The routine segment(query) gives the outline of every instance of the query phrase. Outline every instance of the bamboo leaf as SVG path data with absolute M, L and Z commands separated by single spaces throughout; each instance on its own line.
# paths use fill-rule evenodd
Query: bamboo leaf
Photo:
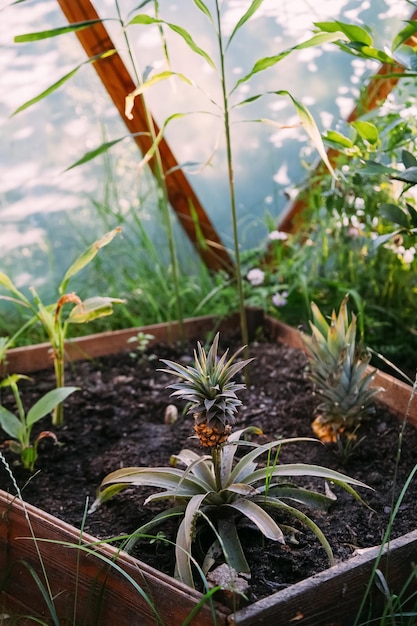
M 129 21 L 128 25 L 141 24 L 139 25 L 156 24 L 164 24 L 174 32 L 181 36 L 184 41 L 192 51 L 204 58 L 213 69 L 215 69 L 215 64 L 207 52 L 206 52 L 196 44 L 191 35 L 181 26 L 167 22 L 161 19 L 155 18 L 145 14 L 138 14 Z
M 393 52 L 403 44 L 414 35 L 417 31 L 417 20 L 411 20 L 407 21 L 407 25 L 397 34 L 393 41 L 391 48 Z
M 172 77 L 176 76 L 188 84 L 193 86 L 193 82 L 189 79 L 183 74 L 170 71 L 164 71 L 153 76 L 148 80 L 143 83 L 139 86 L 132 92 L 126 96 L 125 103 L 125 114 L 128 119 L 131 120 L 133 119 L 132 110 L 134 105 L 134 101 L 137 96 L 143 94 L 148 88 L 157 83 Z
M 251 71 L 236 83 L 231 92 L 232 93 L 236 90 L 238 86 L 247 81 L 254 75 L 275 65 L 294 51 L 304 49 L 339 40 L 346 40 L 346 36 L 342 32 L 336 31 L 337 32 L 322 33 L 318 33 L 308 40 L 283 51 L 276 55 L 269 57 L 262 58 L 256 61 Z
M 73 24 L 55 28 L 50 30 L 31 33 L 16 36 L 14 39 L 14 43 L 23 43 L 37 41 L 61 35 L 70 32 L 76 32 L 90 27 L 95 24 L 100 23 L 107 20 L 96 19 L 73 23 Z
M 203 0 L 193 0 L 196 7 L 206 15 L 210 20 L 212 23 L 212 16 L 210 11 L 206 5 L 201 1 Z
M 117 234 L 121 232 L 121 228 L 117 227 L 103 236 L 88 247 L 76 260 L 68 269 L 59 288 L 61 294 L 64 292 L 69 279 L 83 269 L 86 265 L 92 261 L 101 248 L 109 244 Z
M 65 171 L 68 171 L 93 159 L 101 154 L 108 151 L 110 148 L 124 140 L 128 137 L 131 137 L 131 135 L 126 135 L 119 138 L 102 144 L 96 148 L 92 150 L 87 152 L 78 160 L 67 168 Z
M 233 30 L 229 38 L 226 48 L 227 49 L 238 30 L 251 18 L 261 5 L 263 2 L 263 0 L 253 0 L 247 11 L 245 13 L 240 19 Z
M 22 111 L 28 108 L 39 101 L 43 99 L 55 91 L 64 84 L 77 73 L 80 68 L 89 63 L 93 63 L 98 60 L 108 57 L 116 53 L 116 50 L 110 50 L 90 58 L 79 65 L 62 77 L 52 85 L 42 92 L 33 98 L 23 104 L 19 107 L 13 112 L 12 117 Z

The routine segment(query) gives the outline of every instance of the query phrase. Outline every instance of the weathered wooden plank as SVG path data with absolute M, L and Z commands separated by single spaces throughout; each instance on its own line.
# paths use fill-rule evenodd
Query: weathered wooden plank
M 350 560 L 339 564 L 242 609 L 234 616 L 229 616 L 229 624 L 239 626 L 292 626 L 351 626 L 359 608 L 376 559 L 379 554 L 379 546 L 361 551 L 357 556 L 353 556 Z M 417 556 L 417 530 L 392 541 L 384 549 L 379 568 L 384 575 L 392 592 L 399 593 L 413 570 Z M 383 605 L 385 597 L 374 585 L 370 598 L 374 616 Z M 416 591 L 416 580 L 408 591 Z
M 12 564 L 7 590 L 8 609 L 23 611 L 31 615 L 37 614 L 49 623 L 50 613 L 27 566 L 35 570 L 44 584 L 46 583 L 39 563 L 42 558 L 55 607 L 61 623 L 67 618 L 69 623 L 81 623 L 87 626 L 94 626 L 98 623 L 107 624 L 140 624 L 144 626 L 156 626 L 159 617 L 162 624 L 181 624 L 187 617 L 201 598 L 201 594 L 143 563 L 107 544 L 101 544 L 97 551 L 102 555 L 115 562 L 124 571 L 125 575 L 99 558 L 79 550 L 80 532 L 71 526 L 28 504 L 23 507 L 22 503 L 0 490 L 0 580 Z M 191 623 L 197 626 L 212 626 L 214 609 L 219 626 L 226 623 L 227 610 L 217 605 L 215 609 L 205 604 Z M 150 599 L 157 602 L 158 616 L 130 581 L 140 586 Z M 88 534 L 83 534 L 82 544 L 94 546 L 98 540 Z M 29 527 L 26 515 L 31 522 Z

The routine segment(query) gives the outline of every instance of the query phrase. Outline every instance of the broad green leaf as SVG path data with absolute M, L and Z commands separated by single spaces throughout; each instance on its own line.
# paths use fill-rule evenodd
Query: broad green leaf
M 229 515 L 225 516 L 219 516 L 217 527 L 218 527 L 218 542 L 222 549 L 225 556 L 226 563 L 237 572 L 242 573 L 250 573 L 250 568 L 244 553 L 236 526 L 236 522 L 233 515 Z
M 175 76 L 179 78 L 191 86 L 194 83 L 183 74 L 170 71 L 165 71 L 154 75 L 148 80 L 144 82 L 139 86 L 132 92 L 126 96 L 125 103 L 125 115 L 129 120 L 133 119 L 132 110 L 134 105 L 134 101 L 136 97 L 144 93 L 144 91 L 148 89 L 152 86 L 157 83 Z
M 398 172 L 394 175 L 393 173 L 391 176 L 393 179 L 408 183 L 408 184 L 413 185 L 417 184 L 417 167 L 415 166 L 409 168 L 402 172 Z
M 3 430 L 10 436 L 15 439 L 20 439 L 20 436 L 22 425 L 19 419 L 12 413 L 2 406 L 0 406 L 0 425 Z
M 235 35 L 242 26 L 251 18 L 261 5 L 263 2 L 263 0 L 252 0 L 251 4 L 243 16 L 239 20 L 232 32 L 227 43 L 226 48 L 227 49 L 231 43 L 231 42 Z
M 374 145 L 378 142 L 379 136 L 378 130 L 375 125 L 371 123 L 366 121 L 359 120 L 351 123 L 361 137 L 372 145 Z
M 339 145 L 344 148 L 353 148 L 355 144 L 352 140 L 337 131 L 332 130 L 328 130 L 324 136 L 324 140 L 328 140 L 333 144 Z
M 59 290 L 61 294 L 65 291 L 68 282 L 70 278 L 82 270 L 85 266 L 89 264 L 97 254 L 99 250 L 111 242 L 117 234 L 121 232 L 121 228 L 117 227 L 107 233 L 88 247 L 76 260 L 67 271 L 60 286 Z
M 392 65 L 398 65 L 394 58 L 384 51 L 357 41 L 353 41 L 351 42 L 338 42 L 338 46 L 344 51 L 356 57 L 359 57 L 365 59 L 377 60 L 382 63 L 386 63 Z M 384 78 L 388 78 L 389 74 L 384 74 Z
M 417 227 L 417 211 L 413 206 L 408 203 L 406 203 L 407 210 L 410 217 L 411 223 L 413 227 Z
M 360 26 L 335 20 L 334 22 L 315 22 L 314 25 L 323 31 L 330 33 L 334 33 L 337 31 L 341 31 L 350 41 L 359 42 L 368 46 L 373 46 L 373 39 L 369 32 Z
M 30 100 L 26 102 L 15 110 L 12 115 L 13 116 L 24 110 L 28 108 L 42 99 L 46 97 L 55 91 L 69 80 L 73 76 L 77 73 L 80 68 L 89 63 L 93 63 L 98 60 L 108 57 L 116 53 L 116 50 L 110 50 L 92 57 L 86 61 L 77 66 L 72 70 L 68 73 L 62 77 L 52 85 Z
M 69 323 L 79 324 L 86 323 L 105 316 L 111 315 L 113 311 L 113 304 L 119 303 L 123 304 L 127 301 L 121 299 L 103 296 L 95 296 L 85 300 L 80 304 L 76 305 L 71 311 L 67 319 Z
M 391 203 L 381 203 L 379 206 L 379 212 L 381 217 L 388 220 L 393 223 L 405 228 L 409 228 L 409 219 L 406 213 L 398 206 Z
M 401 155 L 402 161 L 405 167 L 408 168 L 415 166 L 417 166 L 417 158 L 411 153 L 409 151 L 404 149 L 403 151 L 402 149 Z
M 106 20 L 97 19 L 74 23 L 70 25 L 59 27 L 49 30 L 15 36 L 14 41 L 16 43 L 20 43 L 31 42 L 45 39 L 50 38 L 64 34 L 70 32 L 77 32 L 86 28 L 88 28 L 95 24 L 105 21 Z
M 365 166 L 360 172 L 367 175 L 390 176 L 398 173 L 398 170 L 384 165 L 375 161 L 369 160 L 364 161 Z
M 395 37 L 392 44 L 391 48 L 393 52 L 403 44 L 414 35 L 417 31 L 417 21 L 413 20 L 409 20 L 411 21 L 407 21 L 407 25 L 400 31 L 398 33 Z
M 164 21 L 164 20 L 152 17 L 145 14 L 141 14 L 134 17 L 129 21 L 128 25 L 141 24 L 156 24 L 160 25 L 164 24 L 174 32 L 181 36 L 184 41 L 193 52 L 203 57 L 212 68 L 215 69 L 215 64 L 209 55 L 201 48 L 197 45 L 190 34 L 182 27 L 178 25 Z
M 50 413 L 57 405 L 62 403 L 71 394 L 80 389 L 77 387 L 61 387 L 52 390 L 46 394 L 31 407 L 27 414 L 26 419 L 28 426 L 32 425 Z

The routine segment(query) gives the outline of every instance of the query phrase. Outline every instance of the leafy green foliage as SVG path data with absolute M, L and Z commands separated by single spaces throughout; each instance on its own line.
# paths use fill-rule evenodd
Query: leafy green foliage
M 350 485 L 366 486 L 337 472 L 318 466 L 302 464 L 283 465 L 279 464 L 258 468 L 258 457 L 284 444 L 301 442 L 301 439 L 278 440 L 261 445 L 246 441 L 241 441 L 241 437 L 250 433 L 260 433 L 259 429 L 250 427 L 231 434 L 227 443 L 213 456 L 201 456 L 190 450 L 183 450 L 173 457 L 174 467 L 141 468 L 125 468 L 111 473 L 102 481 L 94 508 L 128 486 L 146 486 L 156 487 L 163 490 L 148 497 L 144 503 L 166 500 L 173 503 L 164 513 L 156 516 L 151 522 L 137 530 L 138 534 L 147 532 L 173 516 L 179 516 L 181 520 L 176 537 L 176 574 L 179 579 L 192 586 L 193 578 L 191 565 L 192 545 L 201 532 L 208 532 L 206 517 L 214 526 L 218 534 L 211 549 L 202 558 L 204 573 L 212 564 L 210 553 L 216 549 L 221 549 L 228 564 L 238 572 L 248 573 L 249 569 L 238 534 L 239 521 L 243 516 L 249 519 L 266 538 L 285 543 L 283 529 L 266 510 L 276 510 L 288 513 L 308 526 L 318 537 L 332 562 L 331 549 L 323 533 L 310 518 L 298 509 L 297 505 L 302 504 L 325 510 L 333 501 L 324 494 L 299 487 L 291 482 L 292 477 L 314 477 L 334 482 L 354 493 Z M 249 447 L 250 451 L 237 460 L 235 455 L 240 447 Z M 134 537 L 127 547 L 131 547 L 135 542 Z
M 176 537 L 176 576 L 184 583 L 194 586 L 192 562 L 195 557 L 202 564 L 203 574 L 207 573 L 216 561 L 214 554 L 221 554 L 228 565 L 239 574 L 249 574 L 249 568 L 239 536 L 239 528 L 245 519 L 252 524 L 268 539 L 285 543 L 284 532 L 287 527 L 276 521 L 274 513 L 284 512 L 303 522 L 318 537 L 332 563 L 332 551 L 324 534 L 311 518 L 299 509 L 300 505 L 326 510 L 334 499 L 322 493 L 293 482 L 292 478 L 309 477 L 335 483 L 360 499 L 353 487 L 367 487 L 362 483 L 338 472 L 319 466 L 304 464 L 282 464 L 277 461 L 283 445 L 307 441 L 318 443 L 313 439 L 280 439 L 264 444 L 258 444 L 246 439 L 251 434 L 262 434 L 257 427 L 248 427 L 229 434 L 226 441 L 211 448 L 211 455 L 200 455 L 188 448 L 173 456 L 169 467 L 129 467 L 117 470 L 105 477 L 100 486 L 92 510 L 129 486 L 154 487 L 159 490 L 147 497 L 144 504 L 167 501 L 170 505 L 145 525 L 138 529 L 126 545 L 129 550 L 136 542 L 139 535 L 146 533 L 173 517 L 180 520 Z M 165 363 L 186 382 L 174 384 L 174 394 L 188 402 L 197 403 L 209 411 L 213 405 L 213 394 L 223 390 L 225 396 L 232 394 L 224 391 L 227 383 L 236 387 L 232 378 L 246 363 L 231 364 L 233 357 L 226 363 L 227 353 L 217 360 L 217 336 L 208 354 L 199 346 L 195 369 L 170 361 Z M 198 555 L 198 546 L 209 545 L 209 549 Z M 228 363 L 223 386 L 218 382 Z M 260 457 L 267 455 L 267 462 L 260 465 Z
M 15 374 L 7 377 L 0 384 L 0 388 L 10 387 L 14 396 L 17 408 L 17 416 L 0 404 L 0 426 L 11 439 L 5 442 L 13 452 L 19 455 L 24 468 L 33 472 L 38 455 L 38 445 L 41 440 L 47 437 L 57 441 L 55 434 L 50 431 L 42 431 L 32 443 L 31 436 L 33 426 L 49 414 L 71 394 L 79 388 L 73 387 L 62 387 L 52 390 L 39 399 L 26 413 L 23 406 L 18 386 L 19 381 L 29 377 Z
M 67 292 L 68 284 L 71 278 L 85 268 L 95 257 L 101 248 L 109 244 L 120 231 L 117 227 L 92 244 L 73 262 L 66 272 L 58 288 L 59 296 L 55 303 L 48 305 L 44 305 L 34 288 L 31 289 L 33 299 L 29 299 L 17 288 L 8 276 L 0 271 L 0 285 L 13 294 L 11 298 L 0 293 L 0 299 L 12 301 L 30 311 L 33 316 L 24 326 L 25 331 L 36 323 L 40 322 L 49 340 L 52 350 L 57 388 L 64 387 L 65 381 L 64 369 L 65 353 L 65 344 L 70 324 L 82 324 L 112 314 L 114 304 L 125 302 L 121 299 L 104 296 L 96 296 L 82 301 L 74 292 Z M 63 424 L 63 410 L 62 401 L 55 406 L 53 421 L 54 425 L 59 426 Z M 65 318 L 63 314 L 64 307 L 68 304 L 74 305 Z M 9 340 L 7 348 L 12 344 Z M 20 329 L 17 334 L 24 330 Z

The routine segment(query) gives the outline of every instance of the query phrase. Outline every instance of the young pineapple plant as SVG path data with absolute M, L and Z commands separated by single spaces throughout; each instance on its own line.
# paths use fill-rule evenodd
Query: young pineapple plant
M 324 317 L 315 303 L 311 304 L 313 319 L 310 323 L 312 335 L 304 338 L 305 344 L 309 351 L 309 375 L 321 400 L 316 410 L 317 415 L 312 425 L 313 432 L 323 441 L 341 443 L 342 434 L 350 443 L 355 440 L 357 431 L 362 421 L 372 413 L 374 400 L 381 388 L 371 386 L 376 373 L 367 369 L 371 358 L 370 353 L 356 343 L 356 316 L 352 313 L 350 322 L 347 305 L 349 296 L 345 296 L 338 313 L 332 312 L 330 323 Z
M 249 583 L 250 569 L 240 532 L 249 522 L 265 539 L 285 544 L 285 533 L 292 537 L 297 531 L 279 520 L 280 513 L 297 519 L 313 532 L 327 553 L 330 563 L 333 563 L 332 550 L 323 532 L 311 518 L 298 507 L 313 507 L 323 512 L 328 510 L 334 501 L 334 496 L 304 488 L 293 480 L 302 478 L 328 480 L 362 501 L 354 487 L 367 487 L 363 483 L 338 472 L 324 467 L 302 463 L 283 464 L 279 462 L 280 449 L 288 443 L 309 442 L 316 445 L 317 439 L 299 438 L 280 438 L 259 445 L 251 440 L 251 436 L 263 434 L 259 428 L 251 426 L 230 432 L 236 412 L 241 403 L 236 394 L 244 385 L 231 380 L 251 359 L 233 363 L 240 350 L 229 358 L 227 350 L 219 359 L 217 355 L 219 339 L 217 334 L 208 353 L 198 343 L 194 367 L 184 366 L 173 361 L 161 360 L 168 368 L 161 371 L 176 374 L 182 380 L 169 386 L 175 390 L 172 394 L 192 404 L 188 412 L 194 413 L 195 431 L 207 453 L 201 455 L 189 449 L 184 449 L 171 457 L 169 466 L 151 467 L 124 467 L 108 474 L 101 483 L 90 513 L 94 512 L 100 505 L 128 487 L 155 487 L 156 491 L 147 497 L 144 503 L 167 504 L 165 508 L 134 532 L 123 546 L 129 552 L 138 541 L 148 540 L 151 532 L 168 520 L 179 519 L 175 542 L 175 577 L 189 586 L 195 586 L 194 578 L 197 572 L 212 579 L 234 593 L 242 593 Z
M 237 397 L 236 392 L 244 388 L 244 384 L 234 382 L 232 378 L 253 359 L 244 360 L 234 363 L 235 359 L 245 347 L 240 348 L 228 359 L 228 350 L 219 358 L 217 354 L 219 339 L 218 332 L 207 354 L 199 342 L 194 353 L 195 367 L 182 365 L 172 361 L 160 359 L 169 369 L 160 370 L 170 374 L 174 373 L 183 380 L 168 387 L 175 390 L 172 395 L 183 399 L 191 405 L 188 410 L 194 417 L 194 430 L 204 448 L 213 448 L 221 445 L 226 442 L 235 421 L 235 415 L 238 408 L 242 403 Z

